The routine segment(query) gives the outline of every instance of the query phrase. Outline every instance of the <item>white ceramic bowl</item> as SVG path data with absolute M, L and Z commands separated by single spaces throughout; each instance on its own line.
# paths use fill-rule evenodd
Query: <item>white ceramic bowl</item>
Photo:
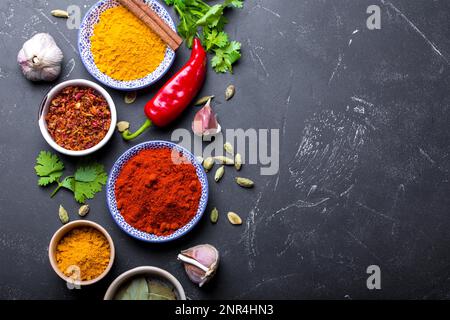
M 142 266 L 127 271 L 118 276 L 111 284 L 108 289 L 104 297 L 104 300 L 113 300 L 119 288 L 125 283 L 131 279 L 137 276 L 146 276 L 150 277 L 159 278 L 166 281 L 174 287 L 178 300 L 186 300 L 185 292 L 179 281 L 170 273 L 162 269 L 156 267 L 150 266 Z
M 94 82 L 82 79 L 76 79 L 70 80 L 61 83 L 52 88 L 43 99 L 39 111 L 39 128 L 44 138 L 53 149 L 63 154 L 74 156 L 85 156 L 98 150 L 106 144 L 113 135 L 117 121 L 117 115 L 115 105 L 109 93 L 102 87 Z M 57 144 L 50 135 L 47 128 L 45 117 L 47 113 L 51 102 L 62 89 L 69 86 L 81 86 L 93 88 L 103 96 L 107 101 L 111 114 L 111 123 L 108 131 L 104 138 L 96 145 L 88 149 L 77 151 L 65 149 Z

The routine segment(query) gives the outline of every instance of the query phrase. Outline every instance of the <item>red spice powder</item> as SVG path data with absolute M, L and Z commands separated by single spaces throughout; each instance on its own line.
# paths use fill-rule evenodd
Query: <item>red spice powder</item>
M 201 185 L 196 173 L 195 167 L 182 156 L 182 163 L 175 163 L 172 159 L 172 150 L 167 148 L 142 150 L 124 165 L 115 183 L 115 194 L 119 211 L 127 223 L 140 230 L 160 236 L 165 236 L 171 234 L 181 227 L 187 224 L 195 215 L 198 209 L 201 192 Z

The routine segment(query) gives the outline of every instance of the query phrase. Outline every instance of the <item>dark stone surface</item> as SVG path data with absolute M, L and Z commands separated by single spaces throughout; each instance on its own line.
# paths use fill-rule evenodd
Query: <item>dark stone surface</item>
M 0 154 L 1 185 L 0 204 L 0 299 L 101 299 L 109 283 L 120 273 L 139 265 L 153 265 L 166 269 L 179 279 L 191 299 L 240 298 L 450 298 L 450 255 L 449 118 L 450 2 L 421 0 L 363 1 L 268 1 L 246 0 L 244 10 L 230 13 L 229 33 L 243 44 L 243 57 L 232 75 L 220 75 L 210 72 L 202 93 L 218 95 L 215 109 L 224 128 L 280 128 L 280 172 L 274 176 L 259 176 L 259 165 L 245 166 L 241 174 L 255 179 L 256 189 L 243 191 L 234 185 L 231 173 L 218 185 L 211 183 L 209 209 L 216 205 L 222 213 L 219 223 L 213 227 L 205 217 L 189 235 L 172 243 L 153 245 L 133 240 L 117 227 L 107 211 L 104 191 L 91 202 L 90 219 L 103 225 L 114 238 L 118 256 L 112 271 L 100 284 L 80 290 L 69 291 L 51 269 L 47 256 L 48 241 L 61 223 L 56 219 L 59 203 L 73 212 L 78 208 L 70 193 L 61 192 L 53 199 L 49 198 L 50 190 L 37 187 L 33 166 L 39 150 L 51 150 L 41 136 L 36 122 L 38 104 L 52 84 L 32 84 L 22 76 L 16 64 L 16 55 L 23 42 L 37 32 L 50 32 L 65 53 L 64 68 L 60 80 L 79 78 L 92 79 L 83 67 L 76 50 L 77 31 L 67 29 L 64 21 L 50 16 L 50 10 L 66 6 L 58 1 L 4 1 L 0 5 L 0 95 L 1 99 Z M 218 274 L 210 285 L 200 290 L 190 283 L 176 257 L 177 251 L 200 243 L 211 243 L 221 251 L 222 259 Z M 135 143 L 152 139 L 169 139 L 174 128 L 189 128 L 196 108 L 191 108 L 170 128 L 152 129 L 133 143 L 126 143 L 117 135 L 94 157 L 109 169 L 119 155 Z M 109 90 L 116 102 L 120 119 L 128 119 L 135 127 L 144 120 L 142 107 L 162 82 L 140 94 L 137 102 L 130 106 L 124 105 L 122 92 Z M 382 290 L 372 292 L 366 288 L 366 267 L 379 264 L 382 274 Z M 366 9 L 371 3 L 381 7 L 381 30 L 370 31 L 366 27 Z M 239 212 L 245 221 L 242 227 L 233 227 L 224 219 L 227 210 Z M 237 86 L 236 96 L 228 103 L 223 103 L 223 91 L 230 82 Z M 190 52 L 182 48 L 169 74 L 173 74 L 185 61 Z M 85 13 L 93 1 L 74 0 Z M 70 171 L 77 160 L 62 156 Z

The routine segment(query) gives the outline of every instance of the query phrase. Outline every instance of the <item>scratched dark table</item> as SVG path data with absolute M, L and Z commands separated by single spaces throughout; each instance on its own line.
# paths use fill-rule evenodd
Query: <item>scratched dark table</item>
M 121 273 L 136 266 L 151 265 L 166 269 L 179 279 L 191 299 L 283 298 L 288 299 L 400 299 L 450 299 L 450 188 L 449 184 L 450 120 L 449 70 L 450 56 L 450 2 L 444 0 L 296 1 L 245 0 L 245 9 L 228 12 L 230 37 L 242 42 L 242 58 L 232 74 L 218 75 L 210 70 L 201 95 L 214 94 L 218 97 L 213 105 L 224 128 L 261 128 L 280 129 L 280 169 L 278 175 L 260 176 L 260 165 L 246 165 L 240 174 L 252 178 L 257 186 L 251 190 L 240 189 L 233 182 L 233 174 L 226 174 L 220 185 L 211 181 L 208 211 L 216 205 L 222 213 L 218 225 L 211 225 L 207 216 L 186 236 L 172 243 L 151 245 L 134 240 L 116 226 L 107 210 L 104 191 L 90 202 L 91 212 L 87 218 L 102 224 L 114 238 L 117 254 L 112 272 L 100 284 L 72 291 L 55 275 L 48 262 L 47 249 L 50 238 L 60 225 L 56 212 L 60 203 L 73 213 L 78 207 L 69 192 L 61 192 L 52 200 L 49 196 L 51 190 L 37 187 L 33 166 L 39 150 L 52 150 L 42 138 L 37 125 L 37 110 L 42 97 L 55 83 L 31 83 L 23 77 L 16 63 L 16 56 L 24 41 L 37 32 L 50 32 L 65 54 L 62 75 L 57 81 L 79 78 L 92 79 L 82 65 L 77 50 L 77 30 L 68 29 L 65 21 L 51 16 L 49 11 L 76 3 L 84 14 L 95 1 L 21 1 L 3 0 L 0 5 L 0 95 L 1 99 L 0 154 L 0 299 L 101 299 L 112 280 Z M 200 289 L 189 281 L 176 257 L 180 250 L 201 243 L 211 243 L 221 251 L 221 265 L 212 283 Z M 174 128 L 189 128 L 195 111 L 193 106 L 170 128 L 150 130 L 133 143 L 125 143 L 117 134 L 94 158 L 109 169 L 120 154 L 136 143 L 153 139 L 169 139 Z M 116 102 L 119 118 L 129 120 L 135 127 L 144 120 L 142 108 L 160 85 L 186 61 L 190 52 L 183 47 L 178 53 L 175 64 L 166 77 L 151 89 L 141 91 L 135 105 L 124 105 L 122 92 L 109 90 Z M 381 30 L 368 30 L 366 23 L 368 5 L 377 4 L 381 10 Z M 368 290 L 366 268 L 377 264 L 381 271 L 381 290 Z M 225 213 L 230 210 L 238 212 L 244 220 L 243 226 L 233 227 L 226 221 Z M 223 92 L 230 82 L 237 87 L 236 95 L 230 102 L 224 103 Z M 62 156 L 69 172 L 77 160 Z

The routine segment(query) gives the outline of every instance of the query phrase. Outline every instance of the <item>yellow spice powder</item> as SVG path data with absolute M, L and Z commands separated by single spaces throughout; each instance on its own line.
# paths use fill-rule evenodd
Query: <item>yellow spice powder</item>
M 82 227 L 73 229 L 64 236 L 57 245 L 56 250 L 56 259 L 58 267 L 63 273 L 69 277 L 73 277 L 77 272 L 78 267 L 81 281 L 96 279 L 105 270 L 109 263 L 110 257 L 110 248 L 109 243 L 105 236 L 99 231 L 90 227 Z
M 94 27 L 93 35 L 91 37 L 91 49 L 95 63 L 99 70 L 114 79 L 125 81 L 140 79 L 146 76 L 152 72 L 157 68 L 164 58 L 166 46 L 162 39 L 157 35 L 143 22 L 122 6 L 118 6 L 107 10 L 102 13 L 99 21 Z

